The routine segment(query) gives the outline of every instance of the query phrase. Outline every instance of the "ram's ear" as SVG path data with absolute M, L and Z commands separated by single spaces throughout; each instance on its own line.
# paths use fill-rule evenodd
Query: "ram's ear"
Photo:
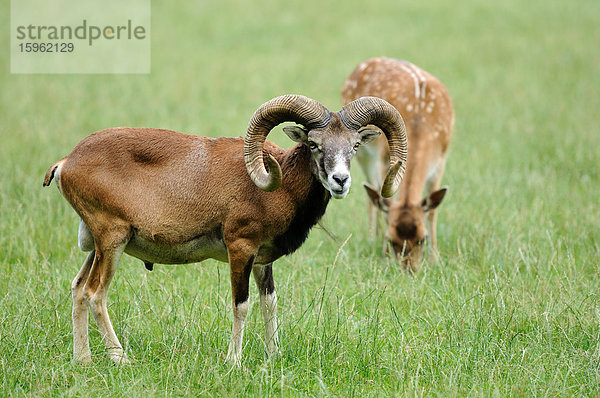
M 381 134 L 381 130 L 378 129 L 374 127 L 369 127 L 359 130 L 358 132 L 360 136 L 361 142 L 360 140 L 361 145 L 365 145 L 371 142 Z
M 308 131 L 305 127 L 294 125 L 296 126 L 287 126 L 283 127 L 283 130 L 289 138 L 296 142 L 306 144 L 308 135 Z

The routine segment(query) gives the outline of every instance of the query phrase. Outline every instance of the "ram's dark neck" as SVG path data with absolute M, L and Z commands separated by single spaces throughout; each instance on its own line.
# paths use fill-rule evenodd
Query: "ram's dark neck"
M 276 237 L 273 242 L 282 255 L 290 254 L 297 250 L 306 240 L 310 230 L 321 218 L 324 214 L 330 198 L 329 193 L 311 171 L 311 153 L 305 145 L 298 145 L 290 150 L 282 160 L 283 183 L 285 187 L 287 179 L 288 184 L 295 186 L 298 190 L 294 193 L 297 208 L 294 216 L 286 231 Z

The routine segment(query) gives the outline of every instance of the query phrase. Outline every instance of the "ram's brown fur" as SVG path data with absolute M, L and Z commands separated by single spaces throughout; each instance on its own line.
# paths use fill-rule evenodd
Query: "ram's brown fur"
M 283 182 L 281 188 L 271 194 L 261 190 L 249 179 L 244 163 L 242 138 L 206 138 L 167 130 L 132 128 L 114 128 L 95 133 L 80 142 L 69 156 L 61 162 L 59 183 L 62 193 L 89 228 L 93 236 L 101 236 L 107 226 L 98 213 L 110 213 L 109 226 L 117 216 L 129 229 L 128 238 L 135 234 L 144 239 L 167 245 L 183 244 L 222 225 L 225 240 L 236 240 L 239 235 L 252 242 L 267 242 L 286 231 L 298 207 L 302 204 L 315 180 L 310 171 L 309 152 L 302 144 L 286 151 L 266 141 L 265 151 L 273 155 L 283 167 Z M 257 260 L 257 264 L 267 264 L 276 259 L 266 253 Z M 323 191 L 322 203 L 329 199 Z M 202 261 L 191 257 L 188 261 Z

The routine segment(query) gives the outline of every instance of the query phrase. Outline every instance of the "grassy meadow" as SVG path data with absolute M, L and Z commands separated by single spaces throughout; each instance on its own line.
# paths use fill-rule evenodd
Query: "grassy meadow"
M 596 0 L 466 1 L 350 1 L 335 3 L 320 1 L 232 0 L 152 4 L 152 73 L 145 75 L 10 75 L 7 28 L 1 38 L 0 109 L 0 396 L 554 396 L 600 396 L 600 178 L 598 112 L 600 105 L 600 3 Z M 275 262 L 274 270 L 279 299 L 281 357 L 266 359 L 262 318 L 253 283 L 242 369 L 232 369 L 225 361 L 232 321 L 228 265 L 214 261 L 182 266 L 158 266 L 150 273 L 139 260 L 124 255 L 109 293 L 109 309 L 116 332 L 135 363 L 120 368 L 109 361 L 94 322 L 89 323 L 93 366 L 72 365 L 71 305 L 70 284 L 86 256 L 76 246 L 78 218 L 54 186 L 41 188 L 45 170 L 91 132 L 112 126 L 150 126 L 212 136 L 242 136 L 251 115 L 266 100 L 285 93 L 302 93 L 338 110 L 342 81 L 361 60 L 380 55 L 410 60 L 438 77 L 449 88 L 456 109 L 455 133 L 443 183 L 451 188 L 438 214 L 439 261 L 428 261 L 414 277 L 380 254 L 381 240 L 366 234 L 365 198 L 359 166 L 353 165 L 353 188 L 346 199 L 331 202 L 323 221 L 336 240 L 317 227 L 298 253 Z M 278 128 L 269 137 L 282 146 L 292 144 Z M 4 26 L 10 26 L 8 3 L 0 11 Z

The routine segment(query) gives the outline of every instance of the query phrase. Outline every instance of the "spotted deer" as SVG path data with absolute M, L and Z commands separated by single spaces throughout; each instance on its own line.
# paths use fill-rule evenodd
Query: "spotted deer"
M 389 162 L 389 149 L 384 139 L 376 139 L 370 145 L 362 147 L 356 156 L 368 182 L 363 184 L 368 194 L 368 214 L 370 231 L 378 234 L 377 210 L 387 213 L 387 228 L 385 234 L 384 255 L 390 243 L 398 260 L 411 271 L 415 271 L 420 265 L 426 240 L 429 235 L 432 252 L 437 249 L 436 224 L 436 211 L 447 191 L 447 187 L 440 188 L 440 183 L 444 170 L 454 123 L 454 112 L 451 99 L 445 87 L 437 78 L 410 62 L 381 57 L 367 60 L 359 64 L 344 82 L 342 90 L 342 102 L 346 104 L 362 96 L 374 96 L 384 99 L 395 107 L 402 115 L 406 126 L 408 142 L 408 156 L 406 172 L 396 198 L 383 198 L 378 191 L 382 184 L 382 178 Z M 424 219 L 428 220 L 429 234 Z

